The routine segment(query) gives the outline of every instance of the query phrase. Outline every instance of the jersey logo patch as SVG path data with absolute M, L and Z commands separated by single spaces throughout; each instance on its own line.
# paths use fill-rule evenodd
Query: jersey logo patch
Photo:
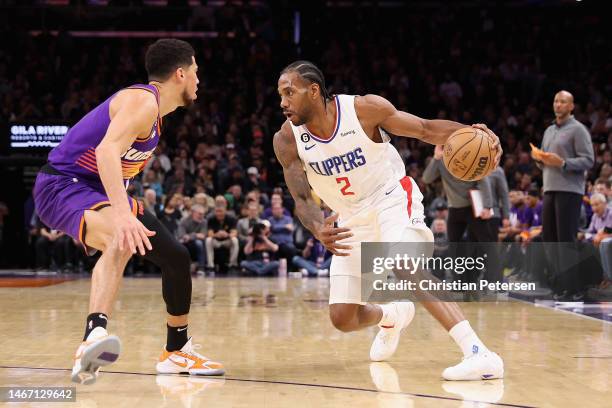
M 309 142 L 311 138 L 309 134 L 305 133 L 302 133 L 300 137 L 302 142 L 304 143 L 308 143 Z
M 316 144 L 314 144 L 310 146 L 305 146 L 305 150 L 309 150 L 316 146 Z

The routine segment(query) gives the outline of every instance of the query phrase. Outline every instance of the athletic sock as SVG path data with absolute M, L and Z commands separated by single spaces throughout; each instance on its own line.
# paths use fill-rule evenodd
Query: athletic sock
M 86 341 L 90 333 L 97 327 L 101 327 L 106 329 L 108 318 L 106 314 L 97 312 L 99 313 L 92 313 L 88 315 L 86 325 L 83 341 Z
M 187 325 L 184 326 L 174 327 L 167 325 L 167 336 L 166 351 L 178 351 L 186 344 L 188 340 L 187 329 Z
M 378 324 L 379 327 L 384 328 L 393 328 L 397 319 L 397 310 L 395 305 L 391 303 L 386 304 L 381 304 L 379 305 L 382 310 L 383 314 L 381 319 Z
M 463 320 L 451 328 L 449 332 L 450 335 L 456 343 L 461 349 L 465 357 L 466 357 L 479 352 L 483 352 L 487 350 L 486 346 L 482 342 L 471 327 L 467 320 Z

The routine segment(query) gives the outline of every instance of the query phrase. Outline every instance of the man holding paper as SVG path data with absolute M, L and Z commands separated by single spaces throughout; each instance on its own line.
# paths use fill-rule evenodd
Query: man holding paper
M 486 242 L 494 241 L 498 239 L 490 239 L 488 221 L 493 215 L 493 200 L 490 183 L 487 177 L 477 181 L 468 182 L 457 179 L 447 170 L 442 161 L 443 151 L 443 145 L 437 145 L 434 151 L 434 156 L 425 169 L 423 175 L 423 181 L 429 185 L 439 178 L 441 178 L 448 202 L 449 211 L 448 216 L 448 234 L 450 242 L 459 242 L 467 227 L 469 239 L 473 241 Z
M 532 157 L 543 171 L 543 187 L 544 193 L 543 206 L 543 228 L 544 240 L 548 242 L 571 242 L 576 240 L 582 197 L 585 191 L 585 181 L 586 171 L 594 165 L 594 154 L 590 134 L 584 125 L 577 121 L 571 113 L 574 108 L 573 98 L 572 94 L 566 91 L 560 91 L 555 96 L 553 106 L 556 120 L 544 132 L 541 150 L 532 145 Z
M 576 120 L 572 114 L 574 103 L 572 93 L 562 90 L 555 95 L 553 105 L 555 119 L 544 133 L 541 150 L 532 145 L 532 157 L 543 171 L 543 238 L 545 242 L 576 242 L 582 198 L 585 191 L 586 172 L 594 165 L 594 154 L 590 135 L 585 126 Z M 557 289 L 558 294 L 567 297 L 573 296 L 579 291 L 576 272 L 566 268 L 574 263 L 572 259 L 565 259 L 558 265 L 557 274 L 564 275 L 557 277 L 563 278 L 561 284 Z M 551 258 L 559 260 L 558 256 Z M 560 271 L 566 269 L 565 274 Z
M 449 210 L 447 224 L 448 242 L 460 242 L 467 228 L 469 242 L 497 242 L 497 234 L 492 234 L 489 221 L 493 215 L 494 206 L 489 177 L 484 178 L 478 181 L 463 181 L 456 178 L 449 172 L 442 161 L 443 153 L 443 145 L 436 145 L 434 152 L 434 156 L 425 169 L 423 175 L 423 181 L 428 184 L 432 183 L 439 178 L 441 178 L 448 202 Z M 465 281 L 474 281 L 479 277 L 466 274 L 460 278 Z

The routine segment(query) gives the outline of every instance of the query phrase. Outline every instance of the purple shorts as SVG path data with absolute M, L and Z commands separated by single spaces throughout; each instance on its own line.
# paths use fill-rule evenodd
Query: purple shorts
M 84 210 L 99 210 L 111 204 L 104 190 L 91 185 L 70 176 L 50 174 L 39 172 L 37 176 L 33 192 L 36 211 L 42 222 L 50 228 L 62 231 L 81 243 L 90 253 L 90 249 L 85 244 L 86 227 L 84 217 Z M 135 215 L 137 215 L 138 203 L 134 198 L 129 197 L 130 205 Z

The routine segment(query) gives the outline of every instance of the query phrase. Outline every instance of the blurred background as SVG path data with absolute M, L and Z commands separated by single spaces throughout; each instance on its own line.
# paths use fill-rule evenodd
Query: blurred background
M 450 119 L 467 124 L 485 123 L 499 135 L 505 152 L 501 163 L 510 192 L 505 198 L 516 211 L 522 206 L 537 207 L 541 195 L 542 173 L 530 157 L 529 143 L 540 146 L 544 131 L 554 119 L 552 103 L 556 91 L 566 89 L 575 95 L 575 116 L 590 131 L 596 162 L 586 175 L 587 186 L 579 224 L 587 229 L 593 215 L 589 199 L 597 184 L 609 203 L 612 197 L 609 185 L 612 178 L 612 53 L 608 23 L 598 1 L 508 1 L 491 6 L 489 1 L 368 1 L 138 1 L 0 0 L 0 267 L 87 274 L 93 260 L 84 259 L 70 238 L 48 230 L 37 219 L 31 195 L 34 179 L 48 152 L 74 122 L 117 90 L 134 83 L 145 82 L 144 51 L 156 38 L 173 37 L 187 40 L 195 47 L 201 86 L 196 104 L 165 117 L 160 145 L 144 172 L 130 186 L 130 192 L 141 199 L 185 244 L 194 239 L 193 228 L 205 235 L 217 207 L 224 206 L 240 232 L 241 260 L 248 258 L 242 250 L 256 220 L 268 219 L 271 239 L 282 244 L 290 271 L 308 269 L 293 261 L 294 255 L 312 260 L 315 272 L 324 272 L 326 255 L 303 252 L 315 244 L 293 216 L 293 206 L 272 148 L 272 137 L 283 122 L 276 85 L 280 70 L 295 59 L 310 59 L 322 69 L 330 92 L 355 94 L 376 93 L 388 98 L 396 107 L 422 117 Z M 434 147 L 412 139 L 395 137 L 393 141 L 405 163 L 408 175 L 415 179 L 424 195 L 428 226 L 437 218 L 436 229 L 443 233 L 447 206 L 441 181 L 425 184 L 422 174 L 433 155 Z M 499 231 L 499 240 L 524 236 L 538 226 L 537 220 L 514 219 L 506 213 L 510 223 Z M 136 258 L 125 273 L 155 274 L 155 269 Z M 193 247 L 194 272 L 203 272 L 208 264 Z

